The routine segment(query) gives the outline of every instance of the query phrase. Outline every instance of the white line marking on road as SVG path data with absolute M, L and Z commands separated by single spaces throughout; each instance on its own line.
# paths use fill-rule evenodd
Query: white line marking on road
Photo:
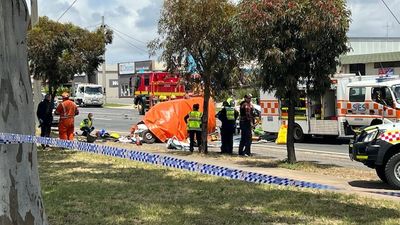
M 346 153 L 335 152 L 329 151 L 324 151 L 308 149 L 300 148 L 296 148 L 295 146 L 295 150 L 298 151 L 314 153 L 321 154 L 333 155 L 339 158 L 349 158 L 349 155 Z M 264 145 L 266 146 L 277 149 L 286 150 L 286 147 L 275 146 L 271 145 Z
M 113 119 L 101 118 L 97 118 L 96 116 L 95 120 L 102 120 L 107 121 L 111 121 Z

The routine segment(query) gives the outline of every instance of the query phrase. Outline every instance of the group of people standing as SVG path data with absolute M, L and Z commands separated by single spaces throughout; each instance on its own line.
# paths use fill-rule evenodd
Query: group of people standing
M 216 116 L 222 123 L 220 131 L 221 139 L 221 153 L 226 154 L 233 154 L 233 138 L 236 128 L 236 122 L 238 118 L 241 132 L 241 138 L 239 146 L 239 155 L 244 156 L 251 156 L 252 131 L 255 121 L 251 101 L 252 95 L 248 94 L 244 96 L 244 100 L 240 104 L 240 112 L 234 109 L 235 104 L 233 99 L 229 98 L 223 102 L 223 108 L 218 112 Z M 196 141 L 200 150 L 201 136 L 201 130 L 202 112 L 199 112 L 199 104 L 194 104 L 193 109 L 185 118 L 185 122 L 186 122 L 190 140 L 190 151 L 193 152 L 195 139 L 196 135 Z
M 53 110 L 55 107 L 55 110 L 54 114 L 60 116 L 58 127 L 59 131 L 59 138 L 63 140 L 74 140 L 74 117 L 78 115 L 79 111 L 77 106 L 69 97 L 69 93 L 65 92 L 62 95 L 62 101 L 56 108 L 53 99 L 50 94 L 46 94 L 43 100 L 39 104 L 37 110 L 37 117 L 39 121 L 39 126 L 41 129 L 41 137 L 50 137 L 51 127 L 53 119 Z M 82 121 L 80 125 L 81 130 L 83 133 L 82 135 L 86 136 L 90 134 L 94 129 L 93 124 L 93 114 L 89 113 L 87 118 Z M 48 146 L 42 145 L 44 148 Z

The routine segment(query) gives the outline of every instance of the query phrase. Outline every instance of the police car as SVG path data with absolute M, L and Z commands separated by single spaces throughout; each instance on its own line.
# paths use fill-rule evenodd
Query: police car
M 382 181 L 391 185 L 396 188 L 400 189 L 400 123 L 388 123 L 390 124 L 385 124 L 370 126 L 364 129 L 350 142 L 349 149 L 350 159 L 361 162 L 365 165 L 376 170 L 377 175 Z

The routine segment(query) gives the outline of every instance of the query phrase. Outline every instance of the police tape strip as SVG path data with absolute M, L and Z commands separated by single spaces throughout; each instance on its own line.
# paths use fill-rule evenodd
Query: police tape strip
M 370 193 L 378 194 L 383 195 L 395 197 L 400 197 L 400 192 L 396 192 L 382 191 L 377 191 L 375 192 L 371 191 Z
M 152 164 L 194 172 L 197 172 L 210 175 L 256 183 L 265 184 L 271 184 L 304 188 L 308 188 L 324 190 L 339 190 L 336 187 L 303 181 L 296 180 L 246 171 L 196 162 L 150 153 L 143 152 L 108 146 L 104 146 L 91 143 L 63 140 L 45 137 L 39 137 L 28 135 L 24 135 L 5 133 L 0 133 L 0 143 L 7 144 L 30 143 L 37 144 L 41 144 L 70 149 L 74 149 L 85 152 L 115 157 Z

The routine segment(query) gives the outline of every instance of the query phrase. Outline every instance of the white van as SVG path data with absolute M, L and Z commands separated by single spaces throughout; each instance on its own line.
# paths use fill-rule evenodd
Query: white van
M 104 102 L 103 87 L 102 85 L 92 84 L 75 83 L 74 90 L 75 97 L 74 100 L 77 105 L 82 106 L 86 106 L 90 105 L 97 106 L 102 106 Z

